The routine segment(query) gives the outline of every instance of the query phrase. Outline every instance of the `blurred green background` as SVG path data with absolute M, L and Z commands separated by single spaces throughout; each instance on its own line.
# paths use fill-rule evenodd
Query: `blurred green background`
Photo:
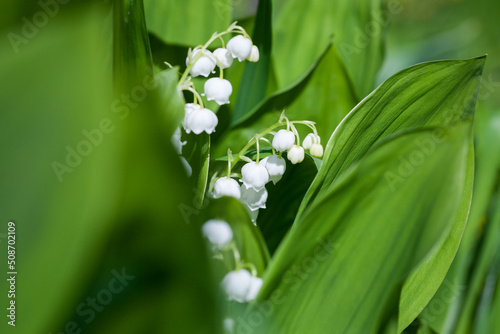
M 223 30 L 235 19 L 251 32 L 264 24 L 272 25 L 272 50 L 264 48 L 268 40 L 260 40 L 262 63 L 272 69 L 267 85 L 245 109 L 257 108 L 259 102 L 275 93 L 307 80 L 289 109 L 289 116 L 316 121 L 324 143 L 347 112 L 386 78 L 406 67 L 427 60 L 467 58 L 488 54 L 476 113 L 476 169 L 473 205 L 463 243 L 446 280 L 462 288 L 438 313 L 435 300 L 407 332 L 414 333 L 418 328 L 442 333 L 500 333 L 500 323 L 491 316 L 500 313 L 498 268 L 500 263 L 499 205 L 500 125 L 500 2 L 493 0 L 369 1 L 371 11 L 361 13 L 362 1 L 314 1 L 314 7 L 307 1 L 272 0 L 273 22 L 255 22 L 257 1 L 144 0 L 145 10 L 141 11 L 142 1 L 32 1 L 6 0 L 0 12 L 0 76 L 2 84 L 0 92 L 0 238 L 1 278 L 7 275 L 7 222 L 16 222 L 17 294 L 17 327 L 10 327 L 2 313 L 1 333 L 180 333 L 217 333 L 220 327 L 216 296 L 217 283 L 212 279 L 198 224 L 205 218 L 193 199 L 198 190 L 186 176 L 169 140 L 180 113 L 180 98 L 171 92 L 177 76 L 171 71 L 154 89 L 145 84 L 149 69 L 165 70 L 164 60 L 183 69 L 187 47 L 202 43 L 215 31 Z M 219 110 L 220 129 L 213 137 L 213 151 L 224 156 L 227 146 L 239 147 L 255 130 L 276 117 L 280 110 L 264 114 L 230 132 L 226 130 L 233 120 L 237 103 Z M 368 46 L 353 52 L 342 46 L 355 44 L 366 25 L 350 17 L 354 13 L 369 20 L 374 11 L 381 20 L 380 31 L 368 37 Z M 240 66 L 228 71 L 228 78 L 237 83 L 248 72 L 262 69 Z M 0 282 L 1 308 L 6 314 L 8 287 L 4 278 Z M 320 3 L 329 8 L 328 16 L 321 9 Z M 327 48 L 332 36 L 334 48 Z M 270 105 L 281 106 L 280 100 Z

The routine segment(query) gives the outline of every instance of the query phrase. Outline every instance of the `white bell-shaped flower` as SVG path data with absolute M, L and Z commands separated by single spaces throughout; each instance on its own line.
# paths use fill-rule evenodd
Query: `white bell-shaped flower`
M 216 64 L 214 57 L 210 51 L 206 50 L 200 51 L 202 50 L 195 50 L 191 55 L 191 57 L 188 56 L 186 59 L 186 67 L 190 64 L 201 51 L 202 54 L 196 61 L 190 69 L 190 73 L 192 77 L 196 77 L 200 75 L 206 77 L 207 77 L 214 71 Z
M 220 105 L 227 104 L 229 103 L 229 98 L 232 92 L 232 85 L 228 80 L 219 78 L 210 78 L 205 82 L 204 87 L 204 91 L 206 95 L 208 101 L 215 100 L 216 103 Z
M 318 158 L 321 158 L 323 155 L 323 148 L 321 144 L 315 143 L 311 145 L 310 152 L 311 156 Z
M 277 155 L 272 155 L 262 159 L 261 164 L 263 164 L 266 168 L 268 172 L 269 176 L 269 181 L 272 181 L 274 185 L 275 184 L 279 181 L 280 181 L 286 170 L 286 163 L 285 159 L 281 158 Z
M 230 52 L 225 48 L 217 48 L 212 54 L 216 57 L 220 64 L 223 70 L 224 69 L 228 68 L 232 65 L 233 61 L 233 58 Z
M 187 103 L 184 107 L 185 112 L 184 117 L 182 123 L 182 125 L 184 129 L 188 134 L 189 132 L 190 134 L 191 130 L 188 131 L 187 120 L 192 111 L 197 110 L 201 108 L 200 105 L 191 103 Z
M 221 249 L 232 241 L 233 237 L 233 233 L 231 228 L 229 224 L 225 221 L 221 220 L 211 219 L 204 223 L 202 227 L 202 233 L 205 238 L 207 238 L 210 243 L 215 247 Z
M 229 300 L 233 300 L 242 303 L 247 301 L 250 289 L 252 282 L 252 276 L 248 270 L 244 269 L 232 271 L 225 275 L 222 281 L 221 285 L 227 296 Z
M 250 56 L 252 49 L 252 41 L 248 38 L 241 35 L 237 35 L 229 40 L 227 44 L 227 49 L 231 53 L 233 58 L 237 58 L 240 62 L 246 59 Z
M 286 130 L 282 129 L 283 130 L 280 130 L 275 134 L 273 138 L 272 145 L 274 149 L 280 152 L 283 152 L 288 150 L 294 145 L 295 141 L 295 136 L 293 132 L 291 131 Z
M 268 197 L 268 193 L 265 187 L 259 190 L 256 190 L 252 188 L 246 188 L 243 184 L 241 187 L 241 200 L 251 211 L 255 211 L 261 208 L 266 208 L 266 202 Z
M 255 45 L 253 45 L 251 51 L 251 52 L 247 59 L 251 62 L 258 62 L 260 57 L 259 50 L 257 46 Z
M 240 186 L 237 181 L 231 178 L 223 177 L 217 180 L 214 185 L 213 196 L 215 198 L 219 198 L 225 196 L 233 197 L 237 199 L 241 199 L 241 193 Z
M 171 138 L 172 145 L 173 145 L 175 149 L 178 154 L 182 154 L 182 147 L 188 142 L 184 141 L 185 142 L 181 141 L 181 131 L 179 127 L 177 127 L 173 134 Z
M 264 165 L 253 162 L 249 162 L 242 167 L 241 172 L 242 178 L 240 180 L 246 188 L 252 188 L 256 190 L 261 190 L 269 180 L 269 175 L 267 170 Z
M 247 296 L 247 301 L 249 302 L 253 300 L 257 297 L 259 291 L 262 286 L 263 282 L 262 278 L 261 278 L 253 276 L 251 278 L 250 287 Z
M 256 222 L 258 217 L 259 211 L 260 210 L 249 210 L 251 209 L 247 206 L 245 206 L 252 222 L 256 227 L 257 225 L 257 223 Z
M 218 119 L 214 112 L 206 108 L 193 108 L 191 112 L 186 116 L 184 127 L 186 132 L 190 133 L 191 131 L 197 135 L 204 131 L 208 134 L 210 134 L 215 131 L 215 127 L 216 127 L 218 123 Z
M 304 139 L 302 143 L 303 148 L 306 149 L 306 150 L 311 148 L 312 144 L 316 143 L 317 141 L 316 137 L 313 133 L 309 133 Z
M 296 164 L 302 162 L 304 158 L 304 151 L 303 147 L 297 145 L 293 145 L 293 146 L 287 153 L 287 157 L 290 161 L 292 164 Z

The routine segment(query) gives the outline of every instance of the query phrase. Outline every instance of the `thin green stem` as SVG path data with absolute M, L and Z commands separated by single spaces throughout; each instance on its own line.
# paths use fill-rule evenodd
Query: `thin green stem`
M 255 139 L 257 152 L 256 163 L 257 164 L 259 163 L 260 147 L 260 138 L 256 136 Z
M 232 153 L 230 149 L 228 148 L 227 154 L 228 158 L 228 162 L 227 177 L 229 180 L 231 173 L 231 167 Z
M 204 108 L 204 104 L 202 99 L 198 92 L 193 88 L 191 87 L 186 88 L 184 89 L 187 90 L 193 93 L 195 102 L 197 99 L 199 103 L 201 108 Z M 197 103 L 193 103 L 195 104 Z
M 275 123 L 263 131 L 252 138 L 239 152 L 236 156 L 236 157 L 232 158 L 232 166 L 233 166 L 238 162 L 243 159 L 244 154 L 255 142 L 256 138 L 260 138 L 269 133 L 276 128 L 287 124 L 281 121 L 277 121 L 279 122 Z

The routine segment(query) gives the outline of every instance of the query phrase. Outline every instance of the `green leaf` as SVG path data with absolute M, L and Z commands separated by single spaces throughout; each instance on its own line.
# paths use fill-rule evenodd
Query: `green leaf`
M 358 101 L 351 81 L 344 65 L 337 52 L 335 46 L 331 46 L 327 51 L 320 63 L 319 63 L 306 87 L 294 101 L 287 107 L 286 112 L 287 116 L 292 119 L 304 119 L 315 121 L 318 133 L 325 143 L 334 130 L 351 109 L 355 106 Z
M 238 120 L 233 122 L 232 127 L 245 127 L 254 123 L 264 115 L 269 113 L 271 111 L 277 111 L 279 113 L 296 99 L 307 86 L 312 77 L 316 69 L 322 61 L 331 47 L 331 42 L 324 51 L 312 64 L 296 81 L 287 87 L 274 92 L 262 101 L 251 110 L 246 112 L 244 116 L 240 117 Z
M 334 34 L 334 42 L 356 88 L 357 96 L 364 96 L 372 90 L 375 77 L 382 62 L 382 33 L 386 24 L 381 6 L 381 0 L 366 0 L 353 2 L 348 0 L 306 2 L 299 0 L 293 0 L 284 2 L 276 1 L 273 25 L 274 29 L 273 34 L 275 44 L 273 50 L 273 59 L 279 86 L 284 87 L 295 81 L 313 60 L 317 58 L 328 43 L 330 36 Z
M 174 67 L 174 68 L 161 71 L 155 75 L 155 88 L 152 94 L 157 99 L 155 107 L 161 110 L 164 117 L 164 123 L 168 129 L 168 133 L 173 133 L 175 129 L 182 122 L 184 115 L 184 107 L 185 101 L 180 91 L 178 90 L 177 85 L 179 77 L 177 72 L 178 68 Z
M 257 224 L 262 232 L 271 253 L 272 254 L 276 249 L 294 221 L 300 203 L 317 172 L 314 160 L 307 154 L 304 160 L 301 164 L 292 165 L 286 158 L 286 171 L 281 180 L 276 185 L 269 183 L 266 187 L 268 194 L 268 199 L 266 203 L 267 209 L 260 209 Z
M 255 63 L 251 62 L 246 62 L 242 78 L 240 82 L 236 101 L 231 120 L 231 124 L 236 124 L 241 119 L 260 102 L 265 99 L 266 95 L 268 79 L 272 72 L 270 74 L 271 64 L 272 36 L 272 4 L 271 0 L 263 0 L 259 2 L 255 22 L 255 26 L 251 41 L 259 48 L 260 57 L 259 61 Z
M 4 41 L 0 41 L 0 74 L 7 84 L 0 93 L 4 108 L 1 129 L 0 154 L 9 164 L 2 164 L 0 215 L 3 222 L 15 221 L 18 239 L 16 245 L 19 262 L 18 291 L 16 302 L 18 315 L 30 314 L 29 321 L 17 321 L 17 331 L 28 334 L 44 332 L 133 333 L 149 328 L 161 328 L 161 332 L 215 333 L 221 325 L 216 322 L 215 286 L 210 278 L 200 231 L 184 223 L 179 206 L 192 200 L 185 185 L 188 181 L 177 155 L 171 147 L 168 126 L 164 122 L 165 112 L 148 93 L 148 98 L 134 98 L 142 85 L 122 90 L 130 98 L 126 102 L 120 93 L 115 99 L 112 94 L 113 78 L 109 58 L 112 53 L 110 29 L 106 29 L 105 16 L 93 7 L 79 6 L 78 11 L 62 11 L 30 41 L 19 55 L 14 55 Z M 127 85 L 143 73 L 148 63 L 147 58 L 138 58 L 147 47 L 136 44 L 133 33 L 116 58 L 115 72 Z M 135 277 L 92 318 L 81 313 L 92 311 L 87 301 L 109 291 L 109 284 L 117 284 L 112 270 L 120 271 Z M 132 21 L 139 16 L 127 12 L 128 22 L 120 21 L 115 42 L 124 43 L 125 31 L 139 29 L 143 22 Z M 2 323 L 0 332 L 7 332 L 7 323 Z M 0 284 L 3 291 L 8 291 L 3 280 Z M 174 90 L 166 95 L 173 96 L 178 93 Z M 138 307 L 148 300 L 148 307 Z M 127 8 L 140 11 L 135 5 Z
M 241 258 L 246 262 L 252 263 L 257 268 L 258 276 L 262 276 L 268 264 L 270 256 L 268 249 L 259 228 L 252 223 L 246 210 L 242 204 L 236 199 L 228 197 L 209 201 L 207 211 L 204 216 L 204 219 L 222 219 L 229 223 L 233 231 L 234 239 L 238 248 Z
M 30 321 L 16 321 L 16 330 L 26 334 L 50 331 L 61 316 L 74 310 L 69 301 L 76 298 L 90 270 L 89 264 L 105 233 L 109 230 L 112 216 L 108 210 L 116 206 L 118 195 L 116 188 L 120 174 L 113 168 L 118 151 L 116 125 L 109 110 L 111 99 L 111 72 L 105 65 L 107 57 L 111 52 L 100 38 L 105 17 L 82 6 L 79 16 L 69 16 L 62 13 L 47 26 L 16 55 L 4 39 L 0 43 L 0 74 L 6 84 L 0 92 L 2 104 L 0 154 L 7 163 L 2 165 L 0 212 L 2 223 L 2 233 L 7 231 L 7 221 L 16 223 L 16 252 L 19 268 L 16 285 L 25 287 L 16 291 L 17 314 L 30 314 Z M 6 239 L 1 239 L 2 252 L 7 252 Z M 2 332 L 10 332 L 5 321 L 0 327 Z M 4 279 L 0 285 L 3 291 L 9 291 Z M 3 294 L 2 304 L 7 305 L 7 294 Z
M 425 258 L 419 266 L 415 268 L 410 277 L 406 280 L 402 290 L 399 305 L 399 310 L 398 333 L 400 333 L 415 320 L 432 298 L 442 283 L 458 250 L 459 245 L 466 225 L 471 203 L 474 174 L 474 152 L 472 142 L 472 138 L 470 138 L 469 151 L 465 173 L 465 179 L 464 186 L 462 190 L 462 198 L 461 203 L 457 211 L 454 215 L 455 219 L 448 233 Z
M 392 76 L 355 107 L 345 118 L 332 135 L 326 147 L 322 166 L 304 199 L 299 210 L 299 215 L 316 198 L 329 191 L 337 177 L 358 160 L 375 144 L 389 135 L 403 130 L 419 128 L 425 126 L 435 126 L 451 124 L 467 119 L 472 119 L 474 111 L 477 93 L 480 83 L 485 57 L 466 60 L 440 61 L 419 64 L 406 69 Z
M 207 189 L 209 175 L 210 157 L 210 136 L 204 132 L 198 135 L 191 133 L 182 139 L 188 142 L 183 148 L 183 156 L 185 156 L 189 164 L 192 169 L 191 186 L 195 195 L 196 207 L 198 208 L 202 207 L 203 202 L 205 198 L 205 194 Z
M 115 86 L 119 89 L 138 82 L 142 83 L 145 76 L 152 73 L 152 57 L 151 52 L 144 14 L 143 0 L 113 0 L 113 69 L 115 81 Z
M 498 177 L 500 166 L 500 157 L 498 153 L 500 149 L 500 134 L 498 126 L 500 122 L 500 114 L 482 106 L 476 114 L 475 125 L 475 153 L 476 163 L 474 179 L 474 186 L 472 203 L 466 228 L 458 251 L 450 269 L 445 278 L 446 284 L 438 289 L 435 295 L 423 313 L 423 317 L 433 329 L 439 332 L 454 331 L 450 326 L 454 326 L 459 320 L 463 303 L 469 293 L 464 288 L 468 283 L 474 262 L 479 261 L 475 256 L 477 247 L 479 243 L 479 237 L 483 234 L 484 226 L 487 220 L 487 210 L 491 203 L 491 198 L 499 181 Z M 440 312 L 435 312 L 433 305 L 442 305 Z M 448 301 L 443 304 L 441 300 Z M 450 292 L 453 298 L 449 298 Z
M 145 0 L 146 19 L 149 30 L 166 43 L 191 47 L 205 43 L 215 31 L 220 32 L 226 29 L 231 24 L 232 9 L 231 0 L 172 0 L 168 1 L 158 0 Z
M 399 290 L 402 282 L 414 265 L 420 262 L 449 227 L 461 200 L 472 124 L 467 122 L 455 128 L 419 130 L 392 137 L 376 147 L 339 179 L 329 191 L 305 211 L 299 222 L 282 243 L 268 269 L 259 298 L 261 304 L 275 300 L 273 317 L 266 320 L 266 328 L 273 333 L 377 333 L 384 324 L 383 319 L 397 310 Z M 401 170 L 405 165 L 404 161 L 417 154 L 421 157 L 419 163 L 412 172 L 401 175 Z M 436 141 L 435 151 L 425 154 L 418 143 L 429 140 Z M 396 185 L 387 178 L 389 172 L 402 179 Z

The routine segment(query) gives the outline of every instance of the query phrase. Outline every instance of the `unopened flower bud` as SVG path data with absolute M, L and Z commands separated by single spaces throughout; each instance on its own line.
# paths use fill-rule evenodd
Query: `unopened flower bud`
M 243 184 L 241 187 L 241 201 L 246 204 L 250 211 L 255 211 L 261 208 L 266 208 L 266 202 L 268 197 L 268 193 L 265 187 L 259 190 L 258 191 L 252 188 L 246 188 Z
M 240 186 L 236 180 L 226 177 L 222 177 L 217 180 L 214 185 L 213 196 L 215 198 L 219 198 L 223 196 L 227 196 L 237 198 L 235 199 L 240 199 L 241 195 Z
M 255 162 L 249 162 L 242 167 L 241 171 L 242 179 L 240 180 L 246 188 L 252 188 L 257 191 L 262 189 L 269 180 L 269 175 L 266 168 L 262 165 Z
M 311 148 L 310 151 L 311 156 L 318 158 L 321 158 L 323 155 L 323 148 L 321 144 L 315 143 L 314 143 Z
M 281 158 L 277 155 L 272 155 L 263 159 L 262 158 L 261 164 L 263 164 L 266 168 L 269 174 L 269 180 L 273 182 L 273 184 L 275 184 L 279 181 L 280 181 L 285 172 L 286 168 L 286 164 L 285 159 Z
M 231 53 L 233 58 L 237 58 L 240 62 L 244 60 L 250 56 L 252 49 L 252 41 L 248 38 L 241 35 L 237 35 L 229 40 L 227 44 L 227 49 Z
M 304 139 L 302 143 L 303 148 L 307 150 L 311 148 L 312 145 L 317 142 L 317 138 L 316 137 L 313 133 L 309 133 Z
M 194 108 L 187 116 L 184 126 L 186 132 L 190 133 L 191 131 L 197 135 L 204 131 L 208 134 L 210 134 L 215 131 L 215 127 L 216 127 L 218 123 L 218 119 L 214 112 L 206 108 L 200 108 L 198 109 Z
M 219 78 L 210 78 L 205 82 L 204 86 L 204 90 L 208 101 L 214 100 L 220 105 L 229 103 L 229 98 L 232 92 L 232 85 L 228 80 Z
M 204 223 L 202 227 L 202 232 L 204 236 L 208 239 L 211 244 L 217 248 L 221 249 L 232 241 L 233 235 L 232 229 L 228 223 L 222 220 L 211 219 Z
M 295 136 L 293 132 L 291 131 L 286 130 L 282 129 L 283 130 L 279 130 L 273 138 L 272 145 L 274 149 L 280 152 L 283 152 L 290 149 L 294 144 L 295 142 Z
M 259 52 L 259 50 L 257 46 L 256 45 L 252 45 L 251 53 L 250 54 L 247 59 L 251 62 L 258 62 L 260 57 Z
M 232 64 L 233 63 L 233 59 L 231 54 L 227 49 L 223 48 L 217 48 L 212 54 L 216 57 L 223 69 L 229 68 Z
M 195 59 L 199 52 L 202 52 L 202 54 L 196 61 L 190 69 L 190 73 L 192 77 L 196 77 L 200 75 L 206 77 L 208 77 L 215 68 L 216 64 L 215 60 L 212 58 L 213 56 L 210 51 L 206 50 L 200 51 L 202 50 L 195 50 L 191 55 L 191 57 L 186 57 L 186 67 Z
M 287 152 L 287 157 L 290 161 L 292 164 L 296 164 L 302 162 L 304 158 L 304 149 L 300 146 L 296 145 L 292 145 L 294 146 Z

